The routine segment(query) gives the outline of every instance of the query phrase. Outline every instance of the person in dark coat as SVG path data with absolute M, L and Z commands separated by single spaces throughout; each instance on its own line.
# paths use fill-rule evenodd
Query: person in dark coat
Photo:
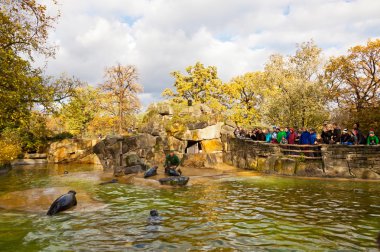
M 257 132 L 257 140 L 260 141 L 266 141 L 266 136 L 261 129 L 258 129 Z
M 340 138 L 340 143 L 344 145 L 352 145 L 354 141 L 353 137 L 352 136 L 348 131 L 348 129 L 344 129 L 342 134 Z
M 334 143 L 338 143 L 340 141 L 341 131 L 340 127 L 335 123 L 333 123 L 333 135 L 332 140 L 333 138 Z
M 360 126 L 360 124 L 358 122 L 353 125 L 354 144 L 366 144 L 366 139 L 364 135 L 362 133 L 359 128 Z
M 325 144 L 331 144 L 332 142 L 333 132 L 331 128 L 332 128 L 331 125 L 324 124 L 321 135 L 322 141 Z

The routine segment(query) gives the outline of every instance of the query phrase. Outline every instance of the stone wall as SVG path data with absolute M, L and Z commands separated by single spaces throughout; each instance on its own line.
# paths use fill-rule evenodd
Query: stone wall
M 361 146 L 329 145 L 324 145 L 322 148 L 323 158 L 323 162 L 325 167 L 326 175 L 330 176 L 339 177 L 353 177 L 367 179 L 380 179 L 380 145 L 376 146 Z
M 272 144 L 249 140 L 240 139 L 228 137 L 223 137 L 224 147 L 223 162 L 240 168 L 253 170 L 261 172 L 285 175 L 312 176 L 355 178 L 372 179 L 380 179 L 380 146 L 355 146 L 333 145 L 322 145 L 321 151 L 322 155 L 322 159 L 308 159 L 302 156 L 296 157 L 282 154 L 281 150 L 279 145 Z
M 82 163 L 101 164 L 97 156 L 93 154 L 93 148 L 98 141 L 99 140 L 93 139 L 67 139 L 57 142 L 53 142 L 49 147 L 47 155 L 47 161 L 50 163 L 66 163 L 73 162 L 78 163 Z

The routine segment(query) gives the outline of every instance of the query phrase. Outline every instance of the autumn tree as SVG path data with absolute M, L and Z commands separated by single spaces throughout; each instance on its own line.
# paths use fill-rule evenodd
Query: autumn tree
M 326 91 L 321 79 L 322 70 L 321 49 L 316 46 L 313 41 L 309 41 L 298 45 L 295 55 L 285 57 L 281 55 L 272 55 L 265 67 L 266 80 L 267 84 L 267 94 L 265 102 L 262 107 L 267 123 L 280 125 L 309 127 L 321 125 L 323 121 L 328 118 L 328 113 L 326 109 Z
M 173 97 L 177 101 L 191 100 L 196 103 L 201 103 L 208 104 L 212 107 L 216 108 L 220 105 L 218 102 L 221 89 L 222 83 L 218 76 L 217 69 L 215 66 L 211 66 L 205 67 L 202 63 L 198 62 L 193 66 L 186 67 L 186 73 L 188 74 L 183 74 L 179 71 L 172 72 L 171 74 L 175 79 L 174 85 L 175 89 L 174 91 L 170 89 L 165 89 L 162 95 L 166 97 Z
M 98 113 L 100 109 L 99 104 L 99 90 L 96 89 L 89 86 L 82 86 L 84 87 L 77 88 L 75 94 L 68 103 L 64 104 L 61 110 L 61 114 L 63 121 L 64 121 L 69 132 L 75 135 L 81 134 L 81 135 L 85 134 L 88 126 Z
M 143 91 L 141 85 L 137 83 L 138 77 L 138 73 L 136 67 L 132 65 L 123 66 L 120 64 L 116 64 L 118 65 L 105 69 L 105 82 L 101 85 L 101 89 L 105 92 L 109 99 L 109 110 L 116 109 L 118 117 L 118 130 L 119 134 L 123 133 L 125 123 L 125 118 L 129 115 L 137 112 L 140 107 L 140 102 L 138 98 L 137 94 Z
M 231 113 L 229 116 L 233 121 L 241 125 L 246 125 L 259 124 L 261 119 L 261 115 L 259 112 L 260 105 L 263 100 L 263 96 L 266 88 L 265 83 L 265 78 L 264 73 L 260 72 L 250 72 L 240 76 L 234 78 L 228 83 L 223 86 L 223 90 L 224 98 L 221 102 L 228 108 Z
M 367 107 L 379 106 L 380 94 L 380 39 L 375 40 L 369 40 L 365 46 L 360 45 L 350 48 L 347 55 L 331 58 L 326 66 L 325 77 L 326 82 L 330 89 L 332 97 L 340 107 L 345 107 L 359 112 Z
M 32 53 L 36 52 L 48 56 L 52 56 L 55 50 L 54 46 L 50 46 L 47 42 L 49 29 L 50 30 L 60 14 L 55 15 L 55 16 L 47 14 L 46 5 L 40 4 L 35 0 L 0 0 L 0 48 L 6 51 L 12 50 L 15 53 L 19 55 L 21 53 L 28 55 L 32 60 Z M 57 4 L 56 0 L 52 0 L 53 5 Z

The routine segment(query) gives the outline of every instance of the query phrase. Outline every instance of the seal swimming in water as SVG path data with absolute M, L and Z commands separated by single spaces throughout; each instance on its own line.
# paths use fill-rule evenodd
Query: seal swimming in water
M 152 176 L 157 175 L 157 172 L 158 166 L 154 166 L 152 167 L 145 172 L 144 177 L 145 178 L 151 177 Z
M 157 224 L 161 224 L 160 223 L 162 219 L 159 215 L 158 211 L 154 209 L 152 210 L 150 210 L 150 215 L 148 219 L 149 224 L 153 224 L 153 225 Z
M 47 215 L 49 215 L 51 216 L 59 212 L 64 211 L 72 207 L 77 205 L 77 201 L 75 196 L 76 194 L 76 192 L 72 190 L 71 189 L 68 193 L 63 195 L 56 199 L 50 207 L 47 213 Z
M 117 183 L 118 181 L 118 179 L 112 179 L 112 180 L 100 183 L 99 185 L 104 185 L 113 183 Z

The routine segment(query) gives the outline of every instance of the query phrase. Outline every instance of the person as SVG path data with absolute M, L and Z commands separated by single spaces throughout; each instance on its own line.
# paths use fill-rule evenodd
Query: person
M 369 131 L 369 135 L 367 139 L 367 145 L 378 145 L 379 143 L 379 138 L 375 135 L 373 130 L 372 129 Z
M 282 138 L 285 137 L 286 139 L 287 135 L 287 134 L 285 130 L 281 127 L 279 132 L 277 134 L 277 142 L 280 143 L 282 142 Z
M 359 144 L 366 144 L 364 135 L 362 133 L 359 128 L 360 126 L 360 124 L 358 122 L 354 124 L 353 127 L 354 142 L 356 145 Z
M 166 174 L 170 174 L 170 172 L 178 172 L 180 175 L 181 173 L 181 171 L 179 169 L 177 170 L 178 165 L 179 167 L 180 161 L 177 155 L 176 156 L 173 150 L 170 150 L 170 152 L 166 157 L 164 166 L 165 168 L 165 172 Z
M 255 141 L 259 139 L 257 139 L 256 129 L 253 129 L 251 132 L 250 136 L 249 137 L 253 140 Z
M 295 144 L 295 141 L 297 137 L 297 134 L 295 133 L 293 128 L 290 128 L 288 138 L 288 144 Z
M 287 128 L 286 126 L 284 131 L 286 132 L 286 139 L 289 140 L 289 138 L 290 132 L 288 126 Z
M 280 142 L 280 144 L 288 144 L 288 142 L 285 136 L 283 136 Z
M 341 130 L 339 126 L 338 127 L 337 123 L 333 123 L 333 134 L 332 138 L 334 142 L 335 143 L 339 142 L 341 134 Z
M 302 132 L 300 137 L 299 144 L 304 145 L 306 145 L 310 144 L 310 132 L 307 131 L 306 128 L 302 128 Z
M 266 143 L 270 143 L 271 142 L 272 134 L 270 130 L 271 129 L 266 129 L 264 130 L 265 136 L 265 141 Z
M 278 143 L 277 138 L 277 136 L 279 129 L 275 127 L 273 127 L 273 131 L 271 137 L 271 143 Z
M 351 134 L 349 134 L 348 129 L 344 129 L 340 138 L 340 143 L 344 145 L 352 145 L 353 143 L 353 138 Z
M 317 144 L 317 136 L 316 132 L 312 127 L 310 130 L 310 144 L 312 145 Z
M 234 130 L 234 134 L 236 138 L 239 138 L 240 136 L 240 127 L 238 127 Z
M 257 140 L 260 141 L 266 141 L 266 136 L 261 129 L 258 129 L 257 132 Z
M 331 125 L 324 124 L 323 127 L 321 135 L 322 140 L 324 144 L 331 144 L 332 142 L 332 138 L 333 134 L 332 127 Z

